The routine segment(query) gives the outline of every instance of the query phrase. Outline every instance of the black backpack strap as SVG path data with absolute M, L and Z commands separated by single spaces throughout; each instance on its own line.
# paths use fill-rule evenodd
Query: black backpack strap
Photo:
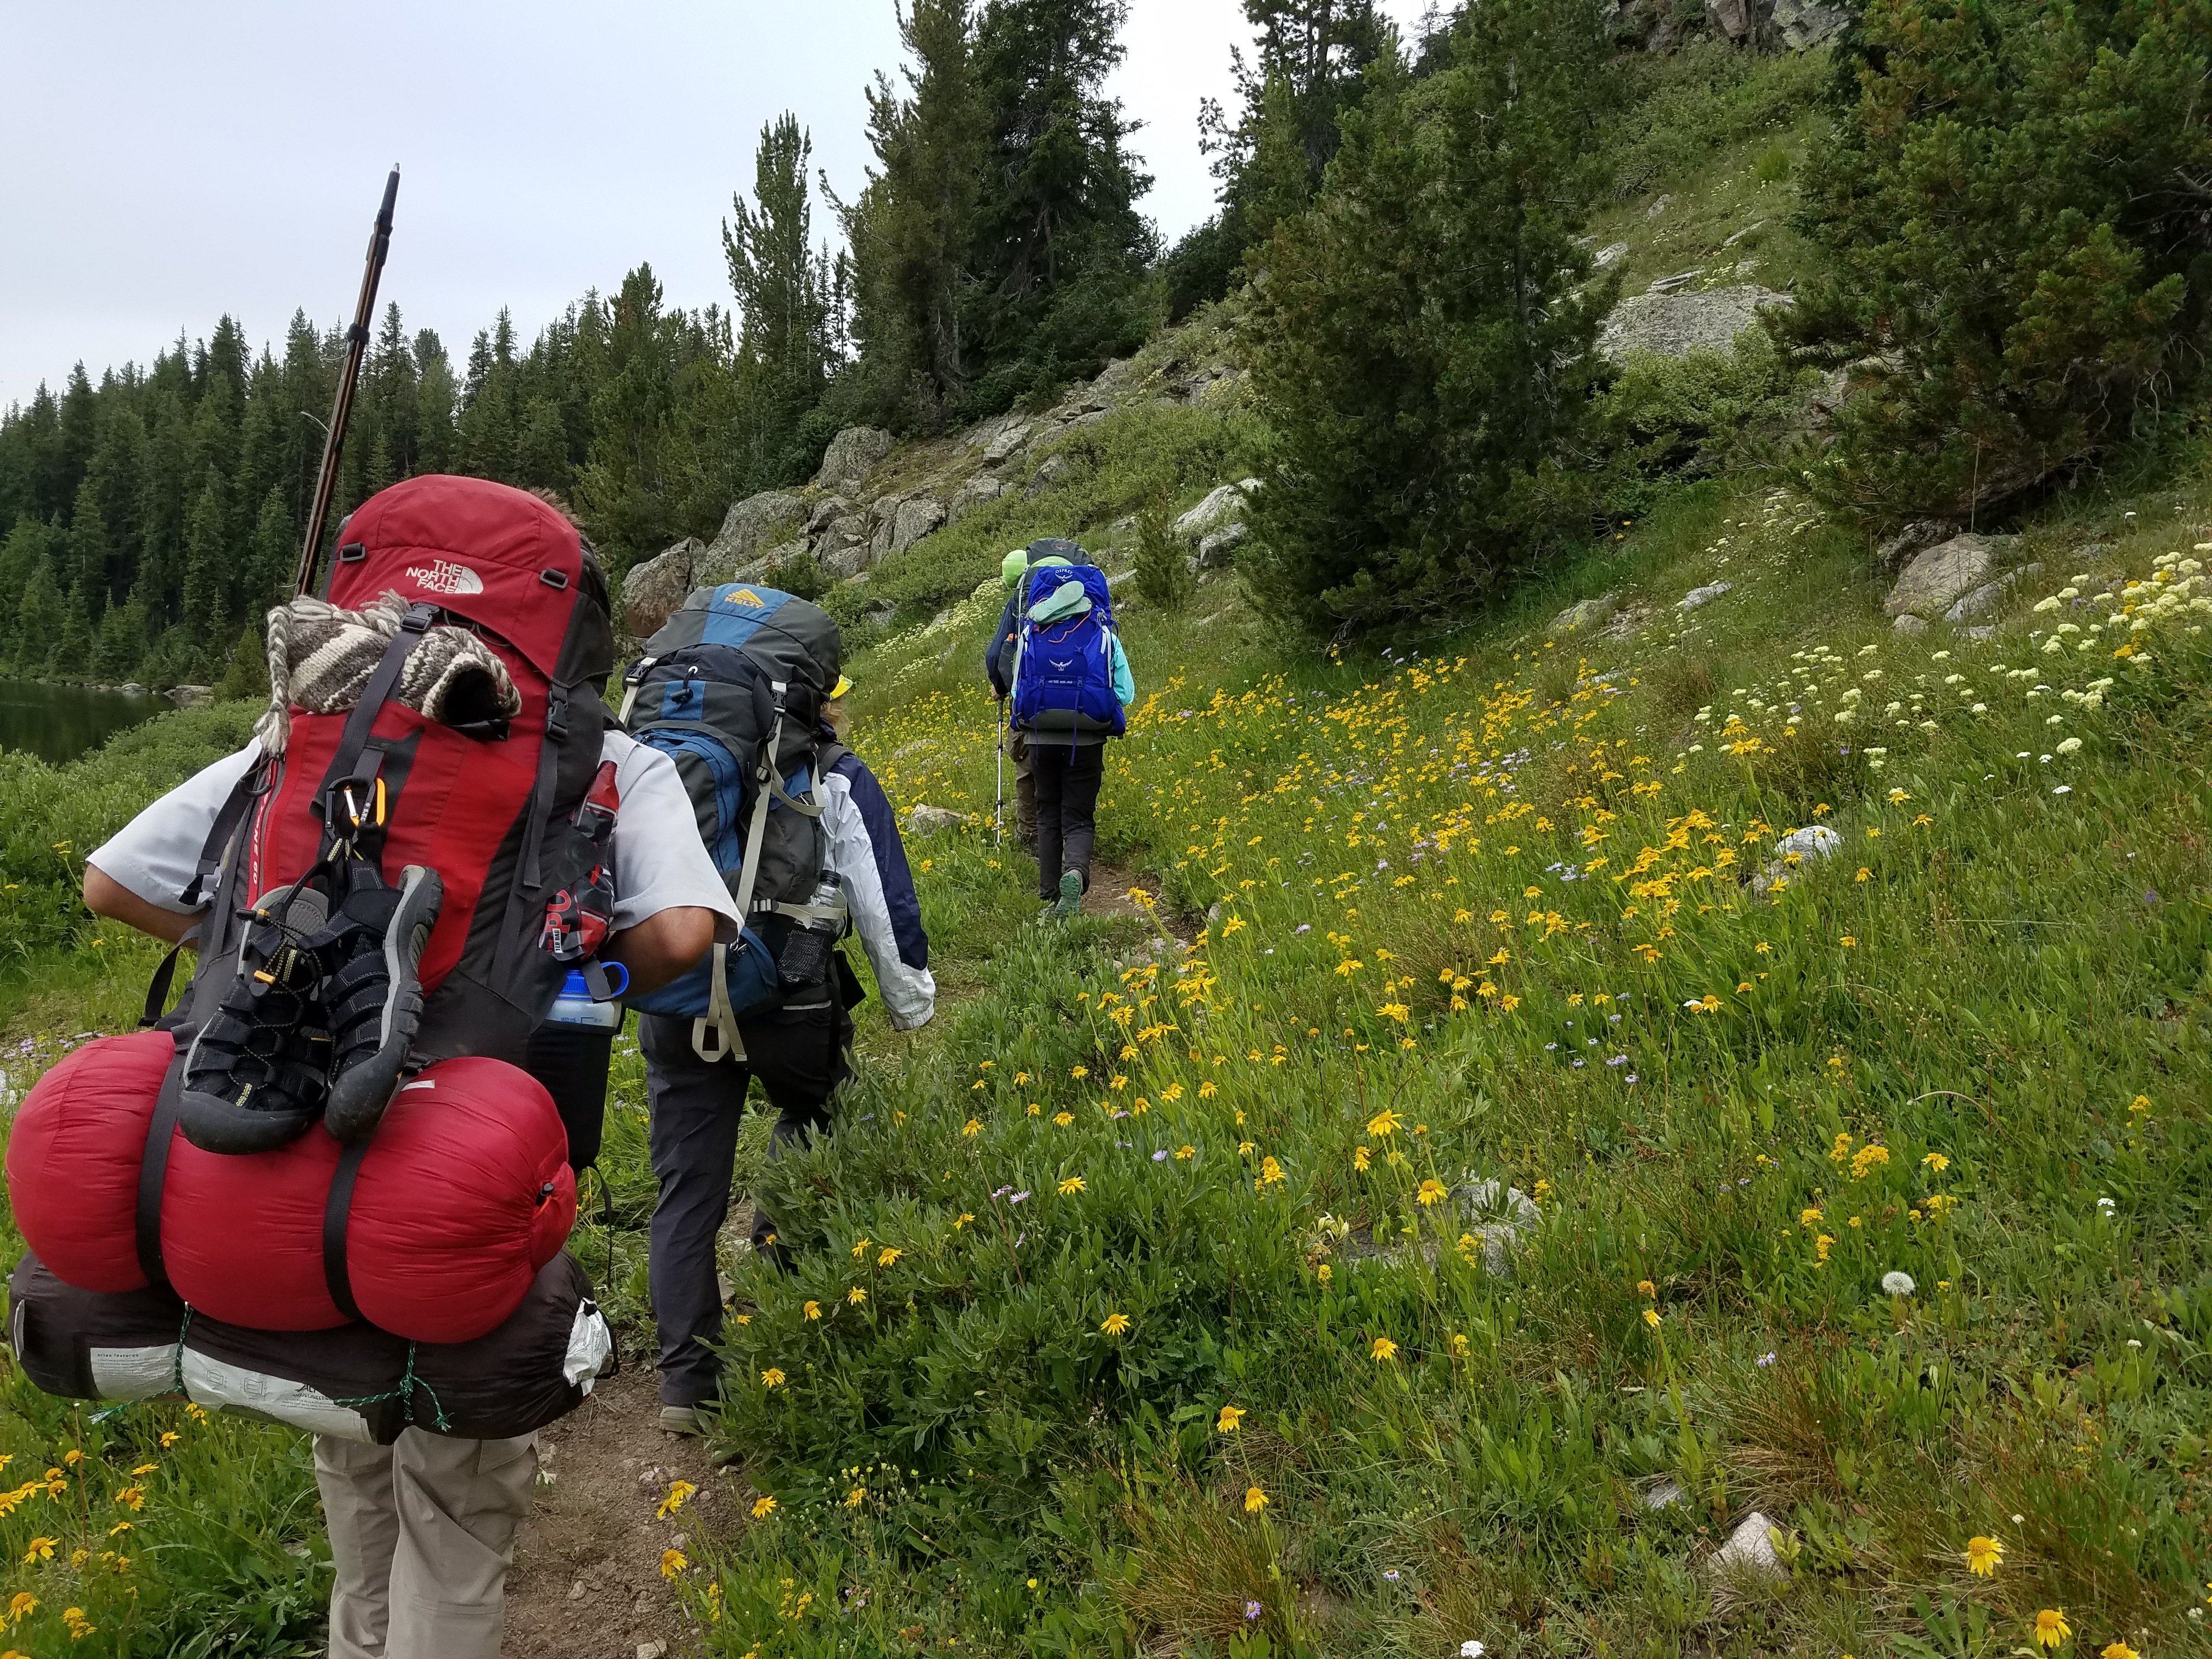
M 185 946 L 180 941 L 167 953 L 149 982 L 139 1024 L 141 1030 L 155 1028 L 164 1017 L 179 959 Z
M 193 876 L 179 894 L 179 902 L 188 909 L 198 908 L 204 897 L 211 896 L 213 883 L 237 833 L 254 802 L 265 790 L 271 768 L 265 758 L 242 775 L 220 809 L 203 847 Z
M 438 613 L 436 608 L 419 602 L 409 608 L 348 718 L 336 752 L 314 798 L 324 821 L 325 844 L 337 837 L 340 826 L 337 793 L 349 785 L 358 785 L 364 793 L 356 797 L 354 814 L 365 814 L 374 803 L 366 795 L 376 787 L 381 766 L 380 752 L 364 764 L 375 720 L 398 685 L 408 658 L 426 636 Z M 359 828 L 365 817 L 358 817 L 349 828 Z
M 334 1304 L 349 1321 L 359 1321 L 362 1316 L 350 1289 L 347 1237 L 353 1194 L 360 1168 L 374 1139 L 371 1134 L 343 1147 L 326 1197 L 322 1234 L 322 1256 L 326 1286 Z
M 544 884 L 542 859 L 544 823 L 554 805 L 560 747 L 568 737 L 569 689 L 556 683 L 549 688 L 547 710 L 538 754 L 536 780 L 526 818 L 520 879 L 523 889 L 534 891 Z
M 167 1284 L 161 1249 L 161 1216 L 167 1166 L 180 1105 L 185 1060 L 191 1045 L 179 1034 L 178 1053 L 164 1078 L 149 1125 L 140 1170 L 134 1217 L 135 1244 L 138 1261 L 149 1283 L 159 1287 Z

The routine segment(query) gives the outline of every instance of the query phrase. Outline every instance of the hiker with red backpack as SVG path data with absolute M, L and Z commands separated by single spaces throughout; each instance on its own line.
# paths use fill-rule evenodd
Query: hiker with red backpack
M 1040 900 L 1056 917 L 1075 916 L 1089 888 L 1097 805 L 1103 778 L 1104 743 L 1126 732 L 1127 707 L 1135 696 L 1133 674 L 1114 624 L 1110 592 L 1103 573 L 1073 542 L 1059 542 L 1049 556 L 1035 557 L 1042 543 L 1030 544 L 1031 559 L 1010 599 L 990 665 L 995 684 L 1003 667 L 1010 697 L 1009 726 L 1025 739 L 1034 791 Z
M 151 1355 L 143 1382 L 100 1372 L 65 1386 L 52 1354 L 18 1354 L 46 1387 L 127 1399 L 180 1386 L 197 1401 L 254 1407 L 316 1431 L 315 1464 L 337 1570 L 330 1613 L 332 1659 L 495 1659 L 501 1647 L 505 1571 L 537 1478 L 537 1427 L 582 1399 L 608 1350 L 605 1327 L 571 1257 L 543 1267 L 578 1284 L 549 1328 L 519 1329 L 486 1292 L 479 1318 L 421 1341 L 391 1335 L 415 1316 L 410 1299 L 477 1270 L 481 1243 L 450 1231 L 453 1216 L 536 1211 L 556 1251 L 575 1213 L 564 1130 L 550 1097 L 520 1068 L 532 1035 L 574 971 L 600 995 L 649 994 L 740 933 L 739 914 L 693 830 L 690 799 L 669 757 L 616 730 L 599 697 L 613 664 L 605 579 L 574 522 L 555 504 L 485 480 L 424 476 L 380 491 L 344 522 L 326 599 L 301 598 L 270 614 L 271 705 L 252 744 L 166 794 L 88 858 L 84 886 L 89 908 L 199 953 L 190 990 L 155 1030 L 87 1046 L 161 1044 L 157 1102 L 136 1102 L 146 1151 L 137 1184 L 142 1290 L 58 1294 L 52 1305 L 82 1321 L 121 1319 L 149 1298 L 167 1308 L 165 1346 L 106 1350 Z M 238 1245 L 239 1274 L 283 1279 L 296 1314 L 276 1329 L 195 1332 L 208 1322 L 170 1291 L 206 1218 L 174 1212 L 209 1168 L 284 1203 L 236 1203 L 217 1219 Z M 399 1291 L 364 1280 L 374 1225 L 406 1228 L 411 1252 Z M 427 1167 L 395 1162 L 422 1132 L 472 1133 Z M 429 1379 L 466 1358 L 482 1407 Z M 510 1399 L 544 1363 L 546 1406 L 517 1417 Z M 8 1176 L 21 1212 L 40 1185 L 11 1150 Z M 526 1188 L 495 1188 L 525 1140 Z M 107 1105 L 83 1086 L 58 1109 L 81 1115 Z M 320 1259 L 296 1263 L 299 1210 Z M 392 1368 L 366 1384 L 331 1382 L 364 1364 Z M 372 1325 L 360 1304 L 392 1310 Z M 401 1200 L 387 1224 L 380 1193 Z
M 756 1077 L 775 1113 L 769 1159 L 830 1130 L 830 1100 L 848 1075 L 860 983 L 838 945 L 848 929 L 859 934 L 895 1030 L 915 1030 L 933 1017 L 936 999 L 918 899 L 893 811 L 875 776 L 845 743 L 841 638 L 836 622 L 817 605 L 772 587 L 732 583 L 695 591 L 652 638 L 626 676 L 625 718 L 640 741 L 670 754 L 688 792 L 699 836 L 747 925 L 744 937 L 655 994 L 637 1000 L 651 1109 L 649 1147 L 659 1191 L 652 1223 L 648 1280 L 659 1344 L 660 1427 L 672 1433 L 701 1434 L 720 1388 L 722 1301 L 714 1246 L 728 1210 L 740 1121 Z M 787 1270 L 793 1247 L 757 1195 L 750 1239 L 756 1252 Z

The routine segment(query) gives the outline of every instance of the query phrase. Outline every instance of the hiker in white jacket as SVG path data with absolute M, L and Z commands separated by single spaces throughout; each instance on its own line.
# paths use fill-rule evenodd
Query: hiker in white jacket
M 727 1212 L 741 1115 L 751 1080 L 757 1075 L 778 1117 L 769 1139 L 771 1160 L 788 1144 L 831 1131 L 830 1101 L 849 1074 L 854 1026 L 848 1010 L 860 993 L 840 951 L 823 989 L 739 1022 L 748 1060 L 702 1061 L 693 1048 L 691 1020 L 653 1014 L 640 1018 L 651 1107 L 650 1154 L 659 1191 L 651 1227 L 649 1283 L 659 1344 L 660 1427 L 673 1433 L 702 1432 L 701 1412 L 720 1389 L 721 1304 L 714 1244 Z M 840 747 L 816 787 L 833 870 L 895 1030 L 915 1030 L 933 1017 L 936 997 L 919 903 L 893 810 L 872 771 L 842 746 L 847 727 L 842 700 L 849 685 L 841 680 L 825 710 Z M 757 1200 L 751 1238 L 755 1249 L 781 1267 L 790 1264 L 774 1218 Z

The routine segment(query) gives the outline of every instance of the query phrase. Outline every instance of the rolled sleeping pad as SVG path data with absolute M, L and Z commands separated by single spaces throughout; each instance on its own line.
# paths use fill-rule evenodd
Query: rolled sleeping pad
M 459 1438 L 504 1438 L 533 1432 L 573 1409 L 587 1395 L 614 1352 L 612 1336 L 582 1267 L 564 1250 L 538 1270 L 520 1305 L 494 1330 L 460 1344 L 416 1344 L 359 1322 L 315 1333 L 258 1331 L 191 1314 L 171 1291 L 150 1285 L 117 1293 L 73 1289 L 28 1252 L 10 1275 L 8 1340 L 26 1374 L 42 1390 L 67 1399 L 131 1401 L 179 1392 L 205 1408 L 226 1408 L 366 1443 L 389 1444 L 408 1425 Z
M 362 1320 L 402 1339 L 442 1344 L 464 1342 L 492 1330 L 518 1308 L 539 1269 L 559 1253 L 575 1219 L 575 1191 L 561 1116 L 544 1087 L 514 1066 L 466 1056 L 436 1063 L 402 1086 L 368 1143 L 344 1203 L 343 1279 Z M 148 1286 L 135 1240 L 140 1170 L 156 1100 L 174 1051 L 169 1034 L 152 1030 L 101 1039 L 72 1053 L 38 1081 L 18 1109 L 5 1160 L 9 1192 L 25 1240 L 62 1281 L 82 1291 L 116 1293 Z M 324 1231 L 343 1149 L 319 1125 L 278 1150 L 246 1156 L 210 1153 L 173 1133 L 160 1205 L 161 1261 L 171 1288 L 201 1316 L 261 1331 L 325 1331 L 352 1322 L 334 1296 Z

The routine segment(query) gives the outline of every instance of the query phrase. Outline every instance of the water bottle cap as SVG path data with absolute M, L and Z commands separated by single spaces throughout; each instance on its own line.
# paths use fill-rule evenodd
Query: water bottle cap
M 574 998 L 591 1000 L 591 990 L 580 968 L 568 968 L 560 994 L 562 999 Z

